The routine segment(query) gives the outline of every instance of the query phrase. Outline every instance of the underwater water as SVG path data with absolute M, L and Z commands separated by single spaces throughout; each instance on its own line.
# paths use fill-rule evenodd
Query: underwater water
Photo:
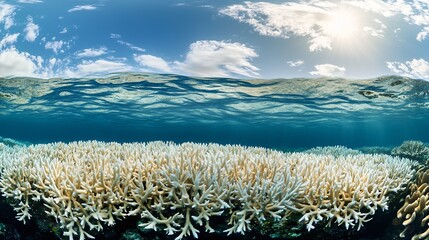
M 15 140 L 28 144 L 92 140 L 123 143 L 130 142 L 162 141 L 231 144 L 265 147 L 285 151 L 303 151 L 313 147 L 340 145 L 355 149 L 366 147 L 388 147 L 387 154 L 394 147 L 407 140 L 417 140 L 414 149 L 421 143 L 423 157 L 420 164 L 427 164 L 429 148 L 422 143 L 429 142 L 429 82 L 396 76 L 389 76 L 365 80 L 354 80 L 335 78 L 311 79 L 275 79 L 271 80 L 216 78 L 199 78 L 171 75 L 127 73 L 97 78 L 63 79 L 0 78 L 0 138 L 0 142 L 13 145 Z M 354 228 L 344 228 L 345 223 L 331 228 L 317 226 L 316 230 L 308 233 L 300 214 L 295 215 L 285 223 L 270 225 L 258 225 L 259 230 L 242 235 L 236 232 L 230 237 L 221 231 L 212 235 L 201 230 L 200 239 L 329 239 L 334 236 L 341 236 L 337 239 L 400 239 L 401 226 L 393 228 L 392 222 L 408 191 L 404 185 L 416 178 L 415 163 L 407 162 L 407 178 L 400 177 L 402 190 L 385 198 L 381 198 L 386 191 L 372 192 L 383 203 L 371 207 L 385 209 L 376 213 L 360 232 Z M 16 191 L 27 191 L 19 185 L 12 195 L 5 194 L 9 189 L 4 187 L 9 178 L 0 175 L 0 186 L 3 193 L 0 204 L 6 210 L 0 219 L 0 240 L 12 233 L 7 239 L 69 239 L 63 234 L 65 223 L 60 227 L 51 225 L 59 220 L 45 220 L 45 211 L 37 212 L 38 208 L 54 203 L 47 200 L 43 206 L 36 200 L 31 202 L 36 220 L 25 225 L 15 219 L 16 210 L 4 206 L 13 205 L 13 199 L 22 199 L 23 195 L 15 196 Z M 102 234 L 90 229 L 97 239 L 141 239 L 174 239 L 178 234 L 167 236 L 164 231 L 148 232 L 144 229 L 135 230 L 139 217 L 132 215 L 110 230 L 106 228 Z M 37 152 L 34 147 L 31 154 L 18 155 L 20 150 L 2 149 L 0 144 L 0 168 L 3 174 L 19 177 L 10 183 L 20 182 L 20 167 L 9 170 L 4 160 L 15 156 L 18 163 L 23 156 L 28 156 Z M 316 148 L 312 153 L 326 155 L 333 163 L 343 155 L 353 161 L 354 155 L 363 153 L 350 149 L 335 147 L 329 150 Z M 413 225 L 420 224 L 417 220 L 407 228 L 407 238 L 425 231 Z M 349 194 L 355 199 L 356 194 L 362 194 L 362 200 L 371 195 L 358 187 Z M 370 179 L 357 175 L 365 182 L 364 186 L 375 191 Z M 389 177 L 395 176 L 395 169 L 391 169 L 392 173 L 386 173 L 384 167 L 379 172 Z M 391 154 L 397 156 L 414 157 L 412 150 L 403 154 Z M 212 216 L 214 223 L 224 227 L 225 223 Z M 314 155 L 301 155 L 304 163 Z M 429 178 L 429 170 L 421 179 L 420 184 Z M 83 142 L 97 146 L 101 146 L 101 142 Z M 320 179 L 337 172 L 320 174 Z M 344 196 L 338 201 L 353 202 Z M 416 219 L 426 219 L 420 212 Z M 374 160 L 377 168 L 382 160 Z M 49 162 L 57 159 L 41 158 Z M 355 168 L 365 167 L 360 162 Z M 303 186 L 309 186 L 303 177 Z M 188 234 L 184 239 L 194 239 Z M 72 239 L 79 239 L 76 232 Z M 325 199 L 330 194 L 325 190 Z M 313 170 L 300 172 L 309 174 Z M 379 154 L 386 150 L 379 148 Z
M 429 82 L 394 76 L 389 76 L 366 80 L 330 79 L 293 79 L 251 80 L 220 78 L 197 78 L 173 75 L 137 74 L 114 74 L 106 78 L 56 79 L 9 78 L 0 80 L 0 136 L 36 143 L 43 143 L 59 141 L 94 140 L 125 142 L 161 140 L 179 142 L 210 142 L 248 145 L 284 149 L 308 148 L 317 146 L 342 145 L 349 147 L 376 146 L 395 146 L 409 139 L 429 142 L 427 131 L 429 127 Z

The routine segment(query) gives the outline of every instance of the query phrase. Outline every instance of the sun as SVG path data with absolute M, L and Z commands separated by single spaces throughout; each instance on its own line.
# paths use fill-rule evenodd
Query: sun
M 337 10 L 330 13 L 324 25 L 324 30 L 325 34 L 332 38 L 335 41 L 339 41 L 343 42 L 348 41 L 354 39 L 359 36 L 360 32 L 362 28 L 359 17 L 353 10 L 345 8 L 341 8 Z

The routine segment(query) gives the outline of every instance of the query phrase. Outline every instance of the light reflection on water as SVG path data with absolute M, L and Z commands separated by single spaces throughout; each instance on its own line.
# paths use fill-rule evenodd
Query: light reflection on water
M 429 83 L 400 77 L 386 77 L 368 80 L 324 79 L 254 80 L 193 78 L 173 75 L 119 74 L 107 78 L 93 79 L 1 79 L 0 84 L 0 136 L 9 137 L 36 142 L 66 141 L 92 139 L 123 142 L 132 141 L 165 140 L 180 142 L 187 141 L 233 143 L 271 147 L 308 147 L 325 145 L 368 146 L 372 145 L 387 146 L 396 145 L 405 140 L 414 139 L 429 142 L 429 134 L 424 134 L 429 125 Z

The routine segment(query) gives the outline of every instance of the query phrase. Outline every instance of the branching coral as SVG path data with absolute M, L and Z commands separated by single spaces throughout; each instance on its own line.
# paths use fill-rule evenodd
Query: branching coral
M 399 146 L 394 148 L 391 153 L 392 155 L 407 158 L 414 160 L 416 160 L 422 163 L 425 163 L 425 161 L 429 160 L 429 147 L 424 144 L 423 142 L 417 141 L 405 141 Z
M 342 146 L 336 145 L 336 146 L 316 147 L 305 151 L 305 153 L 315 154 L 320 155 L 331 155 L 335 157 L 350 155 L 354 155 L 361 154 L 363 153 L 358 150 L 351 149 L 344 146 Z
M 168 234 L 180 233 L 176 239 L 191 235 L 197 237 L 201 224 L 206 231 L 215 231 L 209 224 L 210 217 L 222 215 L 229 218 L 230 229 L 225 230 L 229 233 L 243 233 L 249 228 L 251 220 L 264 220 L 268 216 L 279 218 L 285 216 L 293 207 L 293 201 L 303 190 L 302 181 L 292 174 L 281 153 L 260 148 L 248 148 L 237 146 L 204 145 L 187 143 L 179 145 L 170 143 L 154 142 L 146 144 L 124 144 L 92 142 L 77 142 L 69 144 L 62 143 L 32 146 L 28 148 L 17 148 L 5 157 L 13 160 L 8 167 L 3 169 L 0 185 L 4 196 L 14 199 L 18 219 L 24 221 L 31 216 L 29 212 L 30 200 L 43 202 L 47 214 L 55 218 L 64 229 L 64 235 L 72 239 L 77 235 L 79 239 L 92 238 L 87 229 L 101 230 L 105 224 L 110 225 L 115 224 L 115 219 L 139 214 L 145 221 L 141 226 L 155 230 L 162 229 Z
M 429 239 L 429 170 L 420 169 L 417 174 L 417 178 L 415 183 L 411 184 L 410 189 L 410 193 L 405 199 L 404 205 L 398 210 L 397 215 L 398 220 L 405 226 L 404 230 L 401 232 L 400 237 L 405 237 L 407 233 L 415 234 L 414 235 L 411 240 L 424 239 Z
M 325 156 L 309 154 L 301 157 L 291 157 L 298 159 L 306 158 L 305 164 L 307 165 L 304 172 L 299 173 L 299 176 L 306 180 L 306 187 L 303 197 L 297 200 L 297 206 L 303 215 L 300 220 L 306 223 L 308 231 L 314 228 L 314 224 L 321 222 L 327 222 L 328 226 L 335 222 L 339 225 L 344 225 L 346 229 L 357 226 L 358 231 L 365 222 L 369 221 L 377 209 L 387 210 L 388 204 L 388 193 L 395 193 L 404 189 L 406 185 L 413 176 L 412 163 L 413 162 L 397 158 L 393 158 L 386 155 L 371 155 L 365 154 L 340 156 L 336 158 L 330 154 Z
M 395 158 L 385 155 L 369 155 L 357 154 L 336 156 L 301 153 L 287 154 L 262 148 L 244 147 L 235 145 L 199 144 L 190 143 L 178 144 L 159 142 L 125 144 L 93 142 L 58 143 L 25 147 L 6 148 L 0 151 L 1 176 L 0 188 L 4 196 L 11 200 L 19 220 L 24 221 L 30 218 L 31 206 L 37 201 L 43 206 L 46 213 L 54 218 L 63 229 L 64 235 L 72 239 L 93 238 L 92 233 L 114 224 L 120 219 L 138 215 L 142 220 L 140 226 L 149 229 L 165 231 L 169 235 L 176 234 L 176 239 L 191 236 L 197 238 L 200 231 L 214 232 L 215 228 L 210 220 L 219 217 L 226 220 L 229 228 L 223 229 L 226 234 L 245 233 L 253 224 L 269 219 L 280 220 L 292 213 L 303 214 L 301 219 L 310 231 L 319 222 L 330 224 L 335 222 L 347 228 L 357 226 L 358 230 L 379 209 L 387 209 L 388 193 L 400 191 L 413 175 L 411 160 Z

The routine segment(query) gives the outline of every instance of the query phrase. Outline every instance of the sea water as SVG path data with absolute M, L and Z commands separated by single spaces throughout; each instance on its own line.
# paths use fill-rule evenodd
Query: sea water
M 429 142 L 429 82 L 395 76 L 389 76 L 363 80 L 355 80 L 336 78 L 304 79 L 256 79 L 200 78 L 171 75 L 124 73 L 103 77 L 64 79 L 6 78 L 0 79 L 0 137 L 10 138 L 28 144 L 90 140 L 125 142 L 141 142 L 159 140 L 180 143 L 189 141 L 203 143 L 237 144 L 249 146 L 260 146 L 285 151 L 299 151 L 320 146 L 342 145 L 350 148 L 373 147 L 394 147 L 407 140 Z M 54 229 L 38 233 L 40 226 L 13 221 L 16 213 L 4 206 L 4 213 L 0 218 L 0 227 L 3 223 L 14 224 L 16 236 L 36 236 L 51 237 Z M 387 221 L 379 218 L 366 224 L 368 230 L 347 239 L 389 239 L 400 234 L 395 232 L 383 238 L 395 214 L 392 210 Z M 253 239 L 251 235 L 247 234 L 242 239 Z M 313 239 L 324 239 L 315 233 Z M 107 232 L 101 239 L 110 239 Z M 0 239 L 3 235 L 0 228 Z M 134 223 L 130 228 L 136 228 Z
M 43 143 L 60 141 L 93 140 L 127 142 L 159 140 L 179 142 L 214 142 L 224 144 L 237 144 L 282 149 L 298 149 L 332 145 L 341 145 L 353 148 L 367 146 L 397 146 L 405 140 L 429 141 L 429 82 L 394 76 L 390 76 L 364 80 L 354 80 L 334 78 L 308 79 L 277 79 L 271 80 L 255 79 L 201 78 L 167 75 L 125 73 L 96 78 L 54 79 L 14 78 L 0 79 L 0 136 L 33 143 Z

